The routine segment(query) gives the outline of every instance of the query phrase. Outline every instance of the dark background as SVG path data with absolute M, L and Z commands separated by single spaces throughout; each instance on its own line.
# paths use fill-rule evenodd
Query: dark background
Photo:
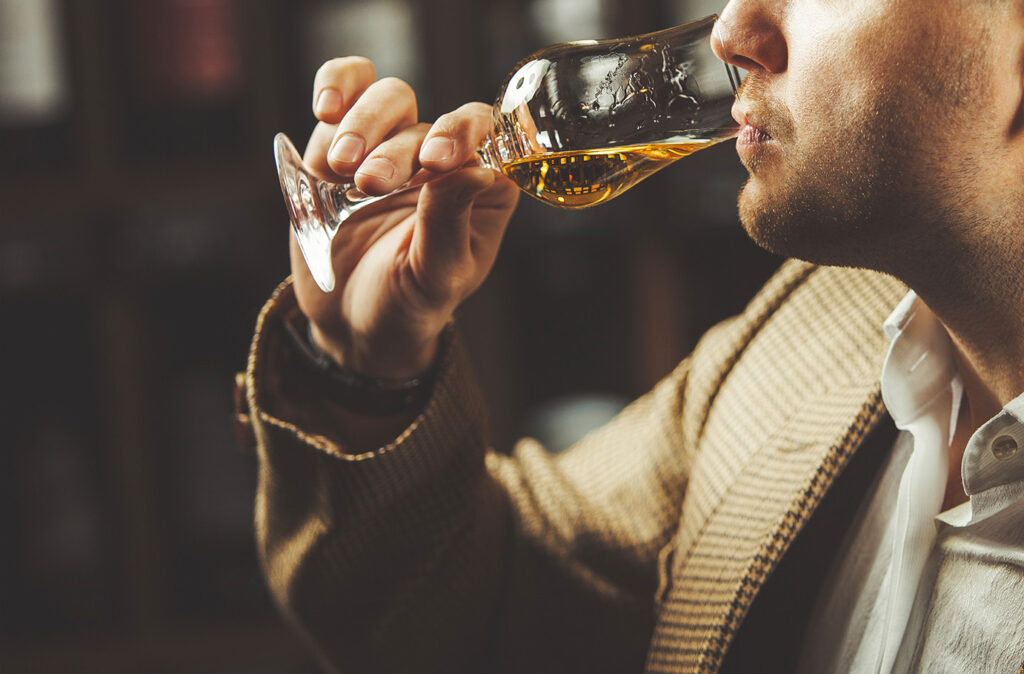
M 254 320 L 264 299 L 287 273 L 287 223 L 271 157 L 270 138 L 281 129 L 302 144 L 312 127 L 311 84 L 316 65 L 330 56 L 360 53 L 375 58 L 380 74 L 405 76 L 422 92 L 421 119 L 428 120 L 469 100 L 492 100 L 507 70 L 526 53 L 549 42 L 646 32 L 711 13 L 725 0 L 0 0 L 0 422 L 0 672 L 316 672 L 302 645 L 276 614 L 259 575 L 251 532 L 256 459 L 235 445 L 231 427 L 233 374 L 243 368 Z M 493 416 L 493 443 L 504 451 L 524 432 L 540 436 L 557 448 L 649 387 L 676 364 L 711 323 L 738 311 L 779 262 L 751 245 L 735 220 L 735 194 L 745 175 L 729 142 L 674 165 L 606 206 L 582 212 L 558 211 L 523 198 L 492 276 L 459 314 Z

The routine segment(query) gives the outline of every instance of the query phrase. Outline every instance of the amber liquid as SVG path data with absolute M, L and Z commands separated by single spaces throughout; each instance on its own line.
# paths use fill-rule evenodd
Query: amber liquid
M 502 168 L 503 172 L 524 191 L 540 200 L 557 207 L 573 209 L 584 208 L 608 201 L 650 175 L 671 163 L 709 145 L 708 141 L 693 141 L 680 143 L 630 146 L 535 155 L 509 163 Z

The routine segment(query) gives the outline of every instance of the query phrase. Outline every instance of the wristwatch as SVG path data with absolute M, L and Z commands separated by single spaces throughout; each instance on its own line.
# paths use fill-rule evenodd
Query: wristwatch
M 318 346 L 312 335 L 312 324 L 307 322 L 305 331 L 286 320 L 284 324 L 298 362 L 307 371 L 309 383 L 317 388 L 318 393 L 357 413 L 375 417 L 391 416 L 410 411 L 424 405 L 429 398 L 440 354 L 427 372 L 415 378 L 396 380 L 369 377 L 341 366 Z

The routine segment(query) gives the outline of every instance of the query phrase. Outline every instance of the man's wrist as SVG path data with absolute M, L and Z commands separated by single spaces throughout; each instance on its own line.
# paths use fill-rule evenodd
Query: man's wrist
M 386 342 L 382 339 L 377 339 L 370 344 L 363 343 L 362 348 L 353 343 L 342 345 L 319 329 L 311 320 L 308 324 L 307 338 L 311 344 L 342 367 L 373 379 L 399 382 L 420 377 L 431 369 L 437 359 L 444 330 L 443 326 L 438 335 L 419 343 L 406 341 L 396 342 Z
M 287 320 L 285 326 L 292 346 L 291 350 L 307 374 L 309 383 L 321 395 L 349 410 L 368 416 L 383 417 L 405 413 L 425 405 L 431 393 L 437 365 L 441 355 L 440 348 L 426 371 L 415 377 L 396 379 L 371 377 L 342 366 L 319 346 L 312 333 L 312 324 L 299 325 Z

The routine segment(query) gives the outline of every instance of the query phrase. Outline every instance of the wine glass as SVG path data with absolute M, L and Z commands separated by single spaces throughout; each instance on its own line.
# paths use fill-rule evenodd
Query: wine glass
M 541 49 L 519 63 L 506 80 L 493 107 L 493 127 L 474 155 L 476 164 L 503 173 L 531 197 L 561 208 L 582 208 L 608 201 L 653 173 L 684 156 L 736 135 L 738 128 L 731 116 L 731 106 L 742 76 L 736 68 L 719 60 L 711 50 L 710 35 L 717 17 L 711 16 L 674 28 L 627 38 L 570 42 Z M 275 156 L 282 189 L 297 241 L 314 280 L 327 293 L 335 286 L 331 252 L 332 237 L 352 214 L 391 195 L 417 188 L 440 175 L 421 168 L 407 183 L 384 196 L 368 196 L 351 183 L 334 183 L 320 180 L 305 166 L 290 140 L 280 132 L 274 139 Z

